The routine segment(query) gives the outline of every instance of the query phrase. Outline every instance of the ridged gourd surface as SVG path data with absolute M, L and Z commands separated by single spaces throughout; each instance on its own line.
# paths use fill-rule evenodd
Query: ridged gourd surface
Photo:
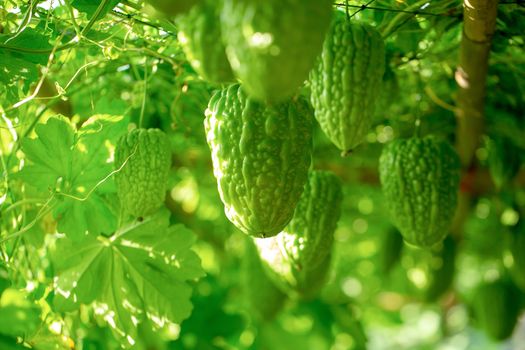
M 264 267 L 270 277 L 279 288 L 284 292 L 288 294 L 294 294 L 304 299 L 310 299 L 316 295 L 326 282 L 331 264 L 331 255 L 330 253 L 316 265 L 312 266 L 307 265 L 300 268 L 284 253 L 277 237 L 262 239 L 256 239 L 255 242 Z
M 307 179 L 312 149 L 312 129 L 313 113 L 307 102 L 300 98 L 279 104 L 267 105 L 261 104 L 247 96 L 239 85 L 233 85 L 216 93 L 211 99 L 206 111 L 205 128 L 213 162 L 214 174 L 217 180 L 220 197 L 225 206 L 225 213 L 229 220 L 244 232 L 256 237 L 268 237 L 278 234 L 291 220 Z
M 168 175 L 171 164 L 171 155 L 167 136 L 160 129 L 134 129 L 120 138 L 115 149 L 115 167 L 118 171 L 115 176 L 117 191 L 123 209 L 128 213 L 136 217 L 143 217 L 153 213 L 163 204 L 167 187 Z
M 225 52 L 225 47 L 222 42 L 220 23 L 220 2 L 212 0 L 203 0 L 186 14 L 182 15 L 177 18 L 177 23 L 179 27 L 178 38 L 188 60 L 192 66 L 202 78 L 214 83 L 222 83 L 234 81 L 234 76 Z
M 402 234 L 405 241 L 410 244 L 421 247 L 429 247 L 443 240 L 448 233 L 455 211 L 459 186 L 459 172 L 460 168 L 459 157 L 453 148 L 445 141 L 432 136 L 394 141 L 385 146 L 379 160 L 379 171 L 382 188 L 392 221 Z
M 227 54 L 234 72 L 244 85 L 248 94 L 258 100 L 277 102 L 282 101 L 296 93 L 298 89 L 308 77 L 308 73 L 312 68 L 316 57 L 320 53 L 324 37 L 329 27 L 332 10 L 332 0 L 225 0 L 221 16 L 222 22 L 222 33 L 226 46 Z
M 327 171 L 311 171 L 303 193 L 291 221 L 283 231 L 275 237 L 290 260 L 300 270 L 306 267 L 313 268 L 322 263 L 331 252 L 334 239 L 334 233 L 341 213 L 342 191 L 341 182 L 337 176 Z
M 276 286 L 266 273 L 253 242 L 247 242 L 245 246 L 245 252 L 242 263 L 242 273 L 241 277 L 243 282 L 244 294 L 249 310 L 256 315 L 259 319 L 268 321 L 273 319 L 281 309 L 286 299 L 286 295 Z
M 335 17 L 324 43 L 322 53 L 317 59 L 315 67 L 310 73 L 311 101 L 315 111 L 315 116 L 322 129 L 331 141 L 341 150 L 345 153 L 350 151 L 363 142 L 371 126 L 376 103 L 380 96 L 380 90 L 385 67 L 385 50 L 383 41 L 379 32 L 369 25 L 346 19 L 344 15 L 338 13 Z

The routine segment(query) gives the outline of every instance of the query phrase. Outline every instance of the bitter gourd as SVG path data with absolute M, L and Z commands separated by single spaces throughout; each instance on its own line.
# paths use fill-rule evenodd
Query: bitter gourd
M 225 0 L 221 17 L 223 38 L 226 45 L 226 52 L 234 72 L 244 85 L 248 94 L 257 100 L 277 102 L 282 101 L 295 94 L 299 87 L 307 78 L 317 56 L 320 52 L 323 40 L 330 23 L 332 0 Z
M 331 251 L 319 262 L 313 266 L 303 266 L 300 268 L 282 251 L 282 247 L 276 237 L 264 239 L 256 239 L 255 242 L 264 267 L 268 275 L 281 290 L 290 295 L 296 295 L 303 299 L 311 299 L 316 295 L 326 282 L 331 262 Z
M 168 175 L 171 164 L 171 155 L 167 136 L 159 129 L 140 129 L 135 129 L 124 135 L 118 140 L 115 150 L 115 167 L 117 171 L 115 178 L 119 198 L 124 211 L 136 217 L 142 217 L 152 214 L 163 204 L 167 187 Z
M 229 220 L 244 232 L 256 237 L 270 237 L 280 232 L 292 218 L 295 209 L 307 180 L 312 148 L 312 130 L 313 112 L 305 100 L 299 98 L 275 105 L 265 105 L 257 102 L 247 96 L 240 85 L 233 85 L 214 94 L 210 101 L 206 111 L 205 128 L 211 152 L 215 176 L 217 180 L 220 197 L 225 206 L 225 213 Z
M 421 247 L 429 247 L 443 240 L 447 234 L 454 215 L 457 202 L 457 194 L 459 186 L 459 172 L 460 168 L 459 157 L 453 148 L 445 141 L 432 136 L 422 138 L 418 137 L 404 140 L 396 140 L 385 146 L 379 160 L 379 169 L 381 185 L 392 220 L 401 233 L 405 241 L 410 244 Z
M 204 79 L 214 83 L 234 82 L 234 77 L 222 43 L 220 24 L 220 7 L 218 2 L 214 0 L 203 0 L 192 8 L 187 14 L 182 15 L 177 18 L 177 23 L 179 27 L 178 38 L 189 62 L 198 74 Z
M 329 32 L 325 40 L 322 52 L 310 74 L 311 101 L 315 111 L 315 116 L 321 128 L 332 142 L 345 154 L 351 151 L 363 141 L 371 126 L 375 104 L 378 99 L 383 75 L 385 68 L 385 50 L 383 41 L 379 32 L 369 25 L 347 20 L 343 14 L 337 14 L 334 18 Z
M 246 240 L 245 247 L 245 251 L 242 262 L 241 274 L 244 299 L 247 307 L 251 315 L 254 315 L 256 319 L 263 321 L 270 321 L 277 315 L 282 308 L 286 299 L 286 294 L 276 287 L 273 281 L 268 277 L 260 259 L 257 250 L 250 238 Z
M 308 298 L 314 295 L 322 286 L 329 268 L 335 229 L 341 213 L 342 190 L 340 180 L 332 173 L 325 171 L 312 171 L 296 209 L 292 220 L 283 231 L 275 237 L 256 241 L 261 257 L 270 274 L 284 290 L 296 292 L 303 298 Z
M 481 284 L 475 291 L 473 301 L 473 308 L 477 322 L 480 328 L 484 330 L 488 336 L 497 340 L 503 340 L 509 337 L 512 333 L 517 322 L 520 308 L 519 305 L 519 294 L 514 285 L 505 280 L 496 280 L 496 281 Z
M 284 253 L 296 269 L 301 270 L 306 267 L 313 268 L 319 265 L 331 251 L 334 237 L 334 232 L 341 213 L 342 190 L 339 178 L 329 171 L 311 171 L 307 182 L 291 221 L 283 231 L 276 238 Z

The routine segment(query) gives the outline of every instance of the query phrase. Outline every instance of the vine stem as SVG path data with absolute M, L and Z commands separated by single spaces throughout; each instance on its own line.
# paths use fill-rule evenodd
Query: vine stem
M 140 129 L 143 125 L 143 121 L 147 96 L 148 75 L 148 69 L 147 58 L 145 58 L 145 62 L 144 64 L 145 68 L 144 73 L 144 87 L 143 98 L 142 102 L 141 107 L 139 122 L 139 127 Z
M 1 245 L 13 238 L 19 237 L 30 229 L 43 217 L 52 211 L 53 207 L 48 205 L 54 197 L 54 195 L 50 196 L 50 197 L 39 211 L 35 218 L 29 223 L 23 227 L 18 231 L 11 234 L 0 240 L 0 245 Z M 12 257 L 13 253 L 12 251 L 11 255 Z
M 73 38 L 67 43 L 62 45 L 56 46 L 51 49 L 36 49 L 19 47 L 9 46 L 11 45 L 0 44 L 0 48 L 12 51 L 34 54 L 51 54 L 55 52 L 64 50 L 72 47 L 77 45 L 80 41 L 83 36 L 88 32 L 99 18 L 103 10 L 110 0 L 102 0 L 96 10 L 94 14 L 88 23 L 82 30 L 79 35 L 77 35 Z
M 395 32 L 398 25 L 398 23 L 405 23 L 413 17 L 417 15 L 419 10 L 423 9 L 425 5 L 429 4 L 431 2 L 428 0 L 420 0 L 410 5 L 403 9 L 404 12 L 399 13 L 390 21 L 384 26 L 386 27 L 379 29 L 385 39 L 394 32 Z M 454 0 L 448 0 L 446 3 L 447 5 Z M 446 6 L 443 3 L 442 6 Z

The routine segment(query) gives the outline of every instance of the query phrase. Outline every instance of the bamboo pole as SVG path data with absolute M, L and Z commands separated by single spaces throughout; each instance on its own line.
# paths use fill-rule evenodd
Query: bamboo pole
M 456 146 L 464 167 L 469 167 L 472 162 L 484 128 L 484 104 L 486 89 L 486 81 L 491 43 L 495 29 L 498 0 L 464 0 L 464 24 L 459 57 L 459 64 L 455 74 L 455 78 L 459 88 L 457 99 L 457 108 L 456 112 L 457 122 Z

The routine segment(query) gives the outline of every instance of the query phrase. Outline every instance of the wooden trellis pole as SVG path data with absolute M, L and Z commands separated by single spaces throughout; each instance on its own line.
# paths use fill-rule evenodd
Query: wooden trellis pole
M 484 125 L 484 105 L 486 89 L 486 82 L 491 43 L 495 28 L 498 0 L 464 0 L 464 22 L 462 39 L 460 49 L 459 64 L 455 76 L 459 89 L 457 97 L 457 106 L 456 115 L 458 123 L 456 145 L 464 167 L 468 167 L 472 162 L 475 151 L 478 146 Z

